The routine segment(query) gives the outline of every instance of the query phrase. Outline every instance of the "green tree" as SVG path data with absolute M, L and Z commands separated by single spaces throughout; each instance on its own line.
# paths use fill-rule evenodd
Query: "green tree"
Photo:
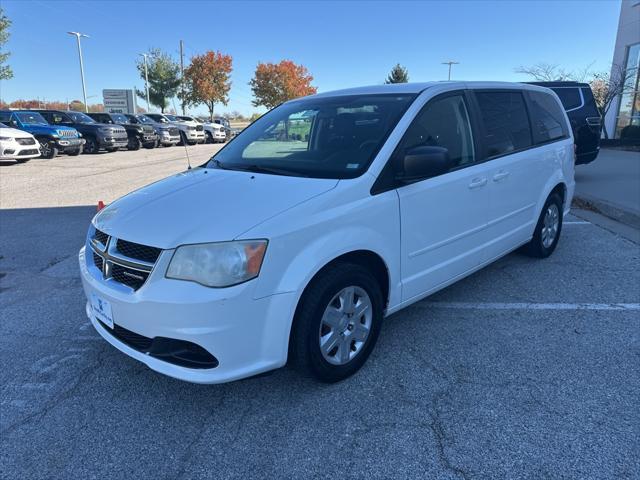
M 405 83 L 409 81 L 408 73 L 407 69 L 403 67 L 399 64 L 396 64 L 392 69 L 390 73 L 385 81 L 386 84 Z
M 9 65 L 5 64 L 11 52 L 5 51 L 4 46 L 7 42 L 9 38 L 9 28 L 11 25 L 11 21 L 4 13 L 3 9 L 0 6 L 0 80 L 12 79 L 13 75 L 13 72 Z
M 150 103 L 160 108 L 162 113 L 168 107 L 170 99 L 174 97 L 177 93 L 180 85 L 179 65 L 166 53 L 158 49 L 151 49 L 147 62 L 148 64 L 148 83 Z M 137 61 L 136 66 L 143 81 L 145 80 L 145 71 L 144 58 Z M 146 92 L 143 90 L 137 90 L 138 96 L 146 100 Z

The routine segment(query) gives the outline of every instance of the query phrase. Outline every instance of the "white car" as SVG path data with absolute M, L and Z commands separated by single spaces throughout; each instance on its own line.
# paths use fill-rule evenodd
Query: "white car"
M 78 259 L 87 300 L 86 315 L 103 338 L 121 351 L 161 373 L 192 382 L 219 383 L 251 376 L 291 363 L 322 380 L 331 382 L 346 378 L 361 367 L 375 346 L 383 318 L 457 281 L 521 246 L 529 254 L 544 259 L 555 250 L 574 191 L 574 148 L 570 125 L 558 97 L 549 89 L 525 84 L 485 82 L 441 82 L 433 83 L 384 85 L 331 92 L 289 101 L 262 116 L 206 164 L 142 188 L 112 203 L 94 217 Z
M 194 121 L 184 121 L 175 115 L 167 114 L 145 113 L 146 116 L 159 123 L 173 126 L 179 129 L 180 135 L 181 143 L 186 143 L 192 145 L 198 143 L 203 143 L 205 140 L 204 128 L 198 123 Z
M 30 159 L 39 157 L 41 153 L 39 144 L 31 134 L 21 130 L 11 128 L 0 122 L 0 160 L 14 160 L 20 163 L 24 162 Z
M 223 143 L 227 140 L 225 130 L 223 126 L 217 123 L 209 122 L 204 122 L 203 125 L 205 131 L 207 143 Z

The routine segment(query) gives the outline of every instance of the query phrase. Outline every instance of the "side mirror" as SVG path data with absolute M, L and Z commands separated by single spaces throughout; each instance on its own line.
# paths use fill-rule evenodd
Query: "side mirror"
M 406 152 L 399 169 L 396 179 L 405 183 L 411 183 L 443 174 L 448 172 L 454 164 L 449 156 L 448 149 L 442 147 L 432 146 L 419 146 L 411 149 Z

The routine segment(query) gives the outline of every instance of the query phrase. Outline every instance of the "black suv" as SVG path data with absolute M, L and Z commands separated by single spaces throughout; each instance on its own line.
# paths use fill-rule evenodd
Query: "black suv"
M 600 148 L 601 126 L 601 116 L 596 104 L 589 84 L 569 81 L 555 81 L 553 82 L 527 82 L 532 84 L 549 88 L 555 92 L 560 99 L 563 105 L 572 126 L 576 148 L 576 164 L 584 164 L 589 163 L 596 159 Z
M 146 148 L 154 148 L 158 139 L 154 129 L 151 125 L 134 124 L 126 115 L 118 113 L 89 113 L 88 115 L 96 121 L 104 124 L 119 125 L 125 128 L 128 136 L 128 150 L 138 150 L 143 146 Z
M 120 148 L 128 146 L 128 138 L 126 130 L 122 126 L 98 123 L 86 114 L 81 112 L 73 111 L 47 110 L 36 109 L 51 125 L 63 125 L 73 127 L 81 133 L 86 142 L 84 146 L 84 153 L 90 154 L 97 153 L 100 149 L 104 149 L 108 151 L 114 151 Z

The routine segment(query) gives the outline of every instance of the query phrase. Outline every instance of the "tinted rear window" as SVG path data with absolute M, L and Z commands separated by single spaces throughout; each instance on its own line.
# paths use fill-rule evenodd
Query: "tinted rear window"
M 492 157 L 527 148 L 532 145 L 531 130 L 523 95 L 518 91 L 507 92 L 503 91 L 493 92 L 476 92 L 476 96 L 485 128 L 485 135 L 484 142 L 487 148 L 487 156 Z
M 578 108 L 582 105 L 582 97 L 581 99 L 579 88 L 569 88 L 566 87 L 562 88 L 551 88 L 557 94 L 561 101 L 565 111 L 573 109 Z
M 530 112 L 533 129 L 533 134 L 535 143 L 543 143 L 567 137 L 568 135 L 568 129 L 565 118 L 565 115 L 560 106 L 553 96 L 547 93 L 530 91 L 529 94 L 531 110 Z

